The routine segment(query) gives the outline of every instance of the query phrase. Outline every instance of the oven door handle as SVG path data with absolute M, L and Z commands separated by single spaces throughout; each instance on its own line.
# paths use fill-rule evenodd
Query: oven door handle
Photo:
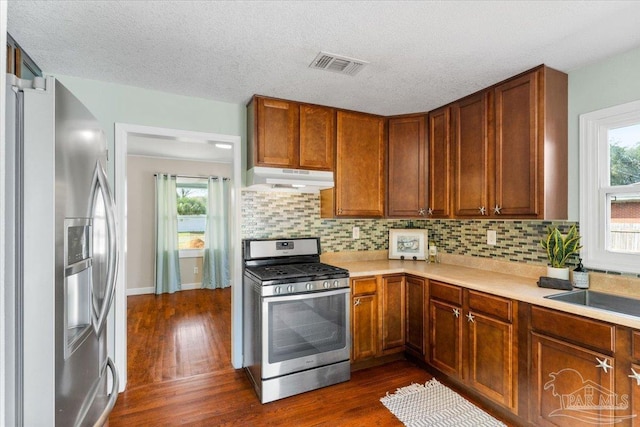
M 312 298 L 319 297 L 326 297 L 338 295 L 346 294 L 350 293 L 350 288 L 341 288 L 333 290 L 326 290 L 314 292 L 292 294 L 280 296 L 275 296 L 263 297 L 263 300 L 270 302 L 289 301 L 299 300 Z

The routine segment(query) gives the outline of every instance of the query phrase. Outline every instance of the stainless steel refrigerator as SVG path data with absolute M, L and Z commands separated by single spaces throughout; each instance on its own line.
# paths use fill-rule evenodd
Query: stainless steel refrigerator
M 107 158 L 106 137 L 98 122 L 84 105 L 67 89 L 52 77 L 23 80 L 7 75 L 7 150 L 5 163 L 13 190 L 6 195 L 7 240 L 13 247 L 6 264 L 14 281 L 15 307 L 8 319 L 14 328 L 10 338 L 16 369 L 11 379 L 15 393 L 15 420 L 25 426 L 90 426 L 103 424 L 115 403 L 118 387 L 117 371 L 109 355 L 107 320 L 114 294 L 118 251 L 115 209 L 105 170 Z

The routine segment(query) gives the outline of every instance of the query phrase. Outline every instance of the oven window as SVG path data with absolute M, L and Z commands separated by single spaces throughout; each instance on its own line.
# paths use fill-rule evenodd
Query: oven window
M 269 349 L 269 363 L 275 363 L 344 348 L 346 344 L 346 299 L 344 294 L 328 296 L 319 296 L 319 294 L 311 294 L 308 299 L 274 302 L 269 304 L 269 331 L 271 335 L 268 341 Z

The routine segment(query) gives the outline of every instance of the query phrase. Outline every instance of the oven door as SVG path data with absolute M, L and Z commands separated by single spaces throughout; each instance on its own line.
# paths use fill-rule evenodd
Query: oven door
M 265 379 L 344 361 L 349 360 L 351 343 L 350 330 L 350 288 L 344 288 L 335 290 L 312 293 L 262 298 L 262 378 Z

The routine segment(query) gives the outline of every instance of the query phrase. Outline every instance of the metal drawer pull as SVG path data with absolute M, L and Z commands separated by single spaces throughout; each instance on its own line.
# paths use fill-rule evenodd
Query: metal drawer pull
M 471 313 L 468 313 L 466 317 L 467 317 L 468 321 L 468 322 L 473 323 L 475 322 L 474 317 Z
M 460 314 L 460 312 L 458 308 L 454 308 L 453 311 L 453 315 L 457 318 L 459 318 Z
M 354 306 L 358 306 L 362 303 L 361 302 L 360 298 L 358 298 L 354 300 Z

